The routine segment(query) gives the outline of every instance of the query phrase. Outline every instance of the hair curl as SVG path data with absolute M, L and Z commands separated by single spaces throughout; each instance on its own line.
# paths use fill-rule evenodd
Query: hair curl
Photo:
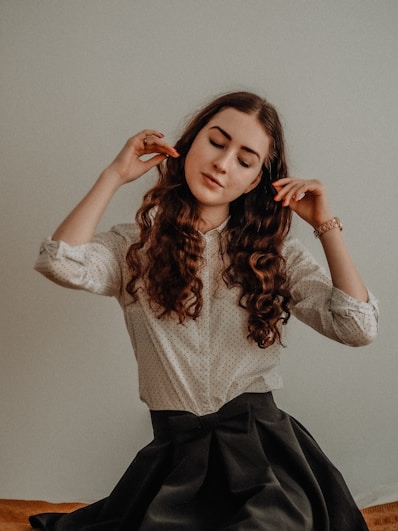
M 195 319 L 200 315 L 203 304 L 202 293 L 202 283 L 199 272 L 202 261 L 203 244 L 197 229 L 200 219 L 199 207 L 186 182 L 184 169 L 186 156 L 197 134 L 217 113 L 226 108 L 233 108 L 242 112 L 255 115 L 270 139 L 268 158 L 264 165 L 260 183 L 251 191 L 241 196 L 231 203 L 229 220 L 226 229 L 226 241 L 225 250 L 229 258 L 223 272 L 223 279 L 229 287 L 240 287 L 239 305 L 248 311 L 248 338 L 255 341 L 263 349 L 276 341 L 281 342 L 281 324 L 285 324 L 290 317 L 289 304 L 290 297 L 284 260 L 281 252 L 283 243 L 291 225 L 291 210 L 272 200 L 276 192 L 272 185 L 274 180 L 288 176 L 283 130 L 276 109 L 265 100 L 250 92 L 235 92 L 218 97 L 197 113 L 186 127 L 176 145 L 180 158 L 169 158 L 159 168 L 159 181 L 144 195 L 143 202 L 136 215 L 136 221 L 140 228 L 140 238 L 128 249 L 127 260 L 131 273 L 126 289 L 136 299 L 138 288 L 137 280 L 142 279 L 150 303 L 160 318 L 175 316 L 181 324 L 188 318 Z

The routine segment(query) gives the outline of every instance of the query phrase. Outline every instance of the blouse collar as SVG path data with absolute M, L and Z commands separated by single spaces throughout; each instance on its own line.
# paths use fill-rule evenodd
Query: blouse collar
M 211 229 L 205 233 L 203 233 L 200 231 L 198 231 L 201 235 L 206 237 L 209 236 L 209 238 L 212 234 L 216 233 L 220 234 L 225 228 L 227 225 L 230 218 L 230 216 L 228 216 L 220 225 L 212 229 Z

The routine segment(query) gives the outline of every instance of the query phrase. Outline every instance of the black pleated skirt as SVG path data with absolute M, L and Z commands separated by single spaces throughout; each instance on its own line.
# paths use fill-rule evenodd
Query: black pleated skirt
M 229 402 L 216 413 L 199 417 L 191 413 L 176 411 L 151 411 L 154 440 L 139 452 L 109 497 L 69 514 L 49 513 L 32 516 L 30 520 L 32 527 L 47 531 L 252 531 L 359 531 L 368 529 L 341 475 L 321 450 L 313 438 L 301 424 L 276 406 L 271 393 L 246 393 Z

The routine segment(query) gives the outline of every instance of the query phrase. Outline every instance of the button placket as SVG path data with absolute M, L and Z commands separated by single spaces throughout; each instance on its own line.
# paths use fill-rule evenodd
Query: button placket
M 211 352 L 210 329 L 210 303 L 211 299 L 210 295 L 211 285 L 211 270 L 212 262 L 211 258 L 213 245 L 214 245 L 212 235 L 210 234 L 203 237 L 204 243 L 204 250 L 205 264 L 202 272 L 203 292 L 203 297 L 204 303 L 202 311 L 202 317 L 204 322 L 203 331 L 203 335 L 201 338 L 202 350 L 201 354 L 203 367 L 203 390 L 205 397 L 205 401 L 210 411 L 214 405 L 211 402 Z

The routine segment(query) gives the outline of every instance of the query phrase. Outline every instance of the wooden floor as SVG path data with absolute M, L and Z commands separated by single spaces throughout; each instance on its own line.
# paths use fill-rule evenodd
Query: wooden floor
M 28 521 L 29 515 L 47 512 L 70 512 L 84 506 L 84 504 L 78 503 L 53 503 L 42 501 L 9 500 L 5 499 L 0 499 L 0 531 L 32 531 Z M 368 508 L 361 510 L 368 524 L 370 531 L 398 531 L 398 501 L 393 503 L 388 503 Z

